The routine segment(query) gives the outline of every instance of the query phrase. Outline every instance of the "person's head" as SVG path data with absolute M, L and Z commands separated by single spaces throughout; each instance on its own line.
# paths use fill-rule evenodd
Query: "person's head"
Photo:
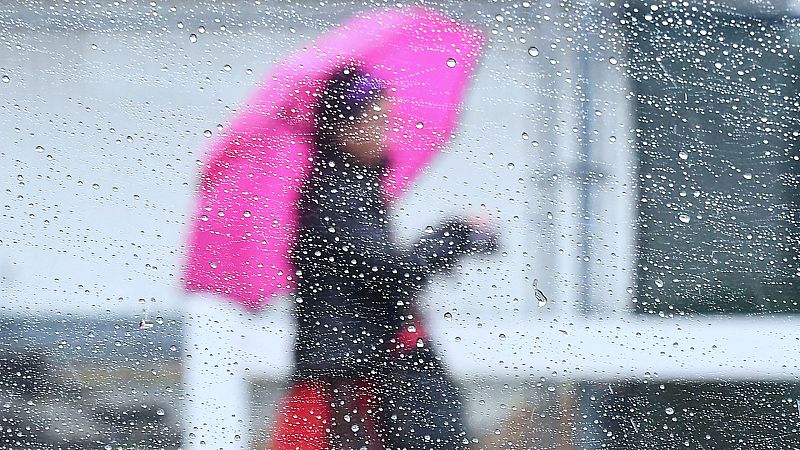
M 319 98 L 316 109 L 315 120 L 315 142 L 318 148 L 333 149 L 349 153 L 362 164 L 373 166 L 382 162 L 386 145 L 386 133 L 388 125 L 389 104 L 385 84 L 380 80 L 356 68 L 348 67 L 339 71 L 328 81 Z

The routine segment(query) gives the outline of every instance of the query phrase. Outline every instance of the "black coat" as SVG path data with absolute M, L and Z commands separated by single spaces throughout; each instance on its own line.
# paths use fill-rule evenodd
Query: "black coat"
M 461 220 L 449 220 L 425 235 L 409 249 L 401 249 L 394 241 L 381 187 L 385 166 L 369 167 L 359 164 L 352 156 L 336 151 L 319 151 L 316 156 L 311 175 L 306 180 L 299 204 L 301 214 L 299 236 L 292 253 L 293 262 L 299 271 L 296 309 L 297 335 L 295 346 L 295 379 L 305 379 L 319 377 L 371 377 L 385 367 L 389 342 L 401 326 L 407 305 L 415 296 L 432 273 L 451 268 L 458 257 L 471 251 L 480 250 L 475 232 Z

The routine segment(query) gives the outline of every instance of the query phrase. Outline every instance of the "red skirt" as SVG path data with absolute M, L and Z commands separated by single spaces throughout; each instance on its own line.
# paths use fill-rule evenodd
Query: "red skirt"
M 333 433 L 332 422 L 334 411 L 332 405 L 331 385 L 323 381 L 301 381 L 293 384 L 282 401 L 277 413 L 273 435 L 272 450 L 329 450 Z M 361 426 L 372 427 L 371 434 L 379 437 L 380 433 L 376 419 L 378 404 L 375 385 L 367 381 L 354 383 L 358 386 L 353 403 L 360 410 L 368 413 L 362 418 L 365 422 Z M 395 354 L 403 353 L 416 347 L 419 340 L 424 338 L 425 332 L 419 324 L 405 328 L 397 335 L 394 344 Z

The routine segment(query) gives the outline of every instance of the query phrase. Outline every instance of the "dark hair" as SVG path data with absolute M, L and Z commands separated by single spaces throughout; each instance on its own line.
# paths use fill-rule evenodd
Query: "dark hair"
M 315 143 L 318 149 L 331 146 L 345 123 L 357 121 L 367 113 L 366 109 L 384 95 L 385 87 L 384 82 L 356 67 L 346 67 L 337 71 L 327 82 L 318 99 L 315 110 L 314 121 Z

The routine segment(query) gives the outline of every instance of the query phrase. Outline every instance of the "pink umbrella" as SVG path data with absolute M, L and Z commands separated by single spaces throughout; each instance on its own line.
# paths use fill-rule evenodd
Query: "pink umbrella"
M 201 179 L 196 215 L 192 222 L 184 271 L 184 288 L 191 291 L 208 291 L 224 295 L 251 309 L 260 309 L 274 297 L 292 291 L 295 285 L 295 273 L 289 254 L 297 232 L 298 212 L 295 206 L 303 180 L 310 169 L 309 157 L 312 153 L 314 96 L 320 92 L 326 80 L 340 67 L 354 64 L 389 84 L 397 126 L 388 135 L 390 175 L 385 179 L 384 191 L 389 200 L 396 199 L 449 139 L 455 128 L 459 106 L 470 76 L 476 66 L 484 39 L 477 30 L 430 9 L 414 7 L 376 11 L 356 16 L 276 66 L 235 118 L 225 134 L 211 145 Z

